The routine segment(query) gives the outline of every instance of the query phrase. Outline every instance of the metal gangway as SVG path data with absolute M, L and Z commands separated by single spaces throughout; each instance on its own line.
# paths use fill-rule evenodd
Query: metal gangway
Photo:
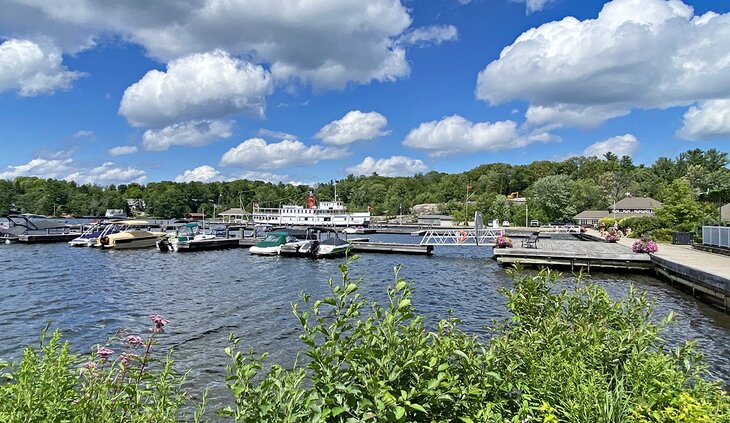
M 494 246 L 497 238 L 504 236 L 504 229 L 498 228 L 484 228 L 483 219 L 481 212 L 475 212 L 475 228 L 433 229 L 427 230 L 420 242 L 420 245 L 443 246 Z

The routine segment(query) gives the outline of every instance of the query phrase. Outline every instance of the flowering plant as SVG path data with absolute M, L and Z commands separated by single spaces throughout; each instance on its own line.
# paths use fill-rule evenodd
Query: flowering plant
M 658 245 L 653 240 L 641 239 L 634 242 L 632 246 L 632 251 L 636 253 L 654 253 L 658 252 Z
M 501 235 L 496 240 L 496 246 L 499 248 L 511 248 L 513 247 L 513 243 L 511 239 L 511 238 Z
M 613 243 L 617 242 L 618 241 L 620 237 L 618 235 L 614 234 L 607 234 L 605 237 L 606 242 Z

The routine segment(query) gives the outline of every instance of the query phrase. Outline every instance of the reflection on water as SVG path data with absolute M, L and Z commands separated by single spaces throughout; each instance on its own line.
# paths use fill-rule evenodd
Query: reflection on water
M 143 334 L 149 325 L 148 314 L 161 314 L 170 320 L 160 348 L 174 347 L 176 360 L 182 368 L 191 368 L 190 381 L 196 385 L 211 384 L 213 397 L 223 394 L 226 359 L 223 349 L 231 332 L 242 338 L 241 348 L 269 352 L 271 361 L 291 363 L 299 347 L 297 322 L 291 313 L 291 304 L 303 290 L 318 298 L 327 293 L 326 279 L 340 277 L 338 266 L 343 261 L 251 256 L 246 249 L 179 254 L 145 250 L 107 251 L 69 247 L 65 244 L 39 245 L 0 245 L 0 261 L 3 265 L 0 281 L 0 358 L 18 359 L 22 346 L 32 343 L 49 320 L 81 353 L 123 328 Z M 438 246 L 432 257 L 376 254 L 363 255 L 351 268 L 351 277 L 363 277 L 362 291 L 366 298 L 381 301 L 386 298 L 385 287 L 394 282 L 394 267 L 402 266 L 399 274 L 416 283 L 413 302 L 430 324 L 446 316 L 449 310 L 464 321 L 465 330 L 484 336 L 483 325 L 508 316 L 499 288 L 511 286 L 511 279 L 490 257 L 489 249 Z M 645 275 L 593 273 L 591 280 L 602 285 L 614 296 L 624 296 L 632 282 L 655 300 L 659 316 L 673 309 L 678 321 L 665 334 L 670 341 L 694 339 L 705 353 L 714 376 L 730 383 L 730 316 L 703 304 L 652 277 Z M 405 236 L 375 236 L 373 240 L 417 241 Z

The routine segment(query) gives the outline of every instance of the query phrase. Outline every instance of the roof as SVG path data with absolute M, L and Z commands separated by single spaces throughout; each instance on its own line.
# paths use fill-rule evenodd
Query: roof
M 242 209 L 240 208 L 232 208 L 220 213 L 217 214 L 225 216 L 228 215 L 234 216 L 237 215 L 243 215 L 247 213 Z
M 574 219 L 599 219 L 608 216 L 609 212 L 604 210 L 588 210 L 582 212 L 575 216 L 574 215 Z
M 662 203 L 652 198 L 648 197 L 626 197 L 615 204 L 615 209 L 647 209 L 652 210 L 661 207 Z M 613 210 L 614 206 L 609 206 L 609 210 Z

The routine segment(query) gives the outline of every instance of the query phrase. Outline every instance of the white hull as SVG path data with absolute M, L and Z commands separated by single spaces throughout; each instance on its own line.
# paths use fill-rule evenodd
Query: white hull
M 249 250 L 250 254 L 255 255 L 265 255 L 269 256 L 274 255 L 278 255 L 280 251 L 281 247 L 282 246 L 266 247 L 262 247 L 252 246 Z

